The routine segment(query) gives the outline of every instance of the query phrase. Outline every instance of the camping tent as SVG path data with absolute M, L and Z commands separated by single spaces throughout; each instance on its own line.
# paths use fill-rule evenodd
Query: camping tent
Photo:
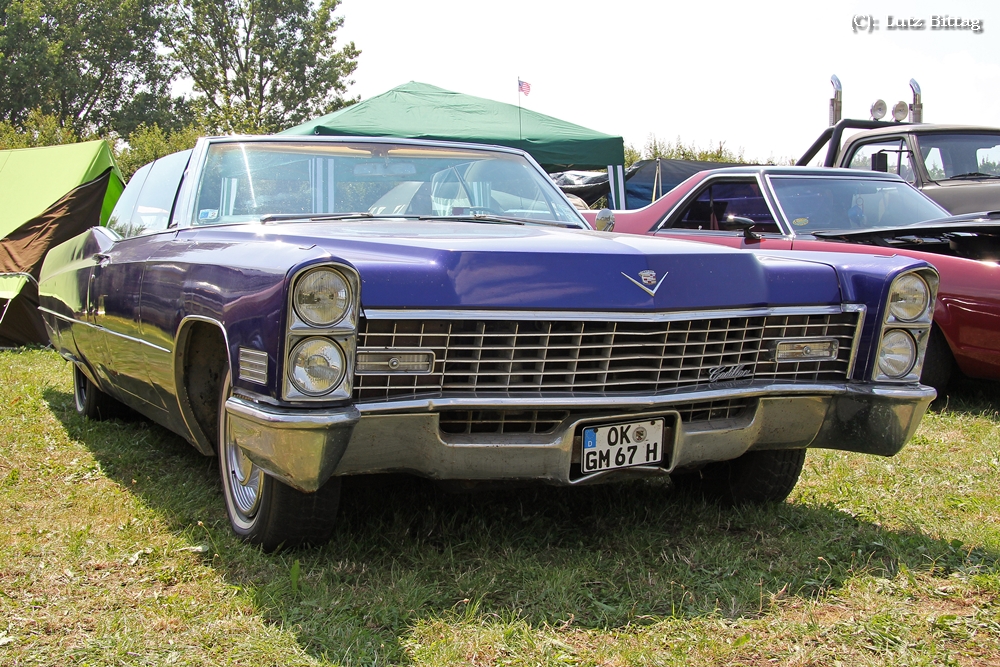
M 0 293 L 0 346 L 47 342 L 48 338 L 38 312 L 37 280 L 42 261 L 49 248 L 73 237 L 89 227 L 106 224 L 113 208 L 124 188 L 124 181 L 107 143 L 101 140 L 57 146 L 0 151 Z
M 623 137 L 604 134 L 549 116 L 508 104 L 455 92 L 418 82 L 409 82 L 379 95 L 281 132 L 288 135 L 381 136 L 460 141 L 501 145 L 525 150 L 548 172 L 576 169 L 601 169 L 613 167 L 617 173 L 624 162 Z

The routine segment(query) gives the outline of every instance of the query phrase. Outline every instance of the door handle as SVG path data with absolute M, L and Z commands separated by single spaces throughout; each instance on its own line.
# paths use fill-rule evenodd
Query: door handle
M 105 267 L 111 263 L 111 259 L 110 255 L 103 253 L 97 253 L 93 256 L 97 262 L 97 266 L 102 268 Z

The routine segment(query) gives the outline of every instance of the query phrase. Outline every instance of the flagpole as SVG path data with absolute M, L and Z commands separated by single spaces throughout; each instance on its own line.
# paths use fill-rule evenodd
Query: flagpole
M 521 81 L 518 74 L 518 87 L 517 91 L 518 109 L 519 133 L 519 142 L 523 141 L 522 133 L 521 120 L 521 107 L 520 103 L 521 87 Z

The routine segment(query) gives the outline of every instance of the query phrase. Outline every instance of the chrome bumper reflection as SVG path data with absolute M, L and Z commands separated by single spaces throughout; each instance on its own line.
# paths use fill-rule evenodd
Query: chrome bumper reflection
M 226 403 L 237 440 L 254 462 L 292 486 L 308 491 L 318 488 L 333 474 L 341 475 L 404 471 L 438 479 L 489 480 L 542 480 L 558 484 L 581 484 L 627 476 L 666 474 L 674 470 L 737 457 L 752 449 L 830 448 L 889 456 L 898 452 L 915 431 L 935 392 L 929 387 L 799 385 L 782 387 L 728 389 L 660 396 L 571 399 L 555 397 L 527 399 L 441 399 L 343 408 L 323 411 L 266 407 L 233 397 Z M 571 473 L 580 425 L 587 423 L 613 422 L 656 415 L 676 416 L 672 453 L 663 467 L 644 466 L 582 476 Z M 593 410 L 598 416 L 576 413 L 552 433 L 541 435 L 474 434 L 449 436 L 439 430 L 439 409 L 462 407 L 523 407 L 528 405 Z M 729 419 L 684 423 L 670 405 L 723 397 L 747 397 L 756 399 L 743 415 Z
M 296 410 L 253 403 L 237 397 L 229 397 L 225 406 L 230 418 L 230 433 L 249 458 L 268 473 L 291 486 L 305 492 L 315 492 L 330 478 L 351 440 L 351 435 L 360 417 L 359 411 L 353 406 L 331 410 Z

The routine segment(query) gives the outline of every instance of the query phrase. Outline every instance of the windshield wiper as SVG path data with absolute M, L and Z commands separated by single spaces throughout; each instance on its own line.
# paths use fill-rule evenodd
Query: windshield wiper
M 368 212 L 352 212 L 350 213 L 308 214 L 266 214 L 259 219 L 260 223 L 265 224 L 273 222 L 290 221 L 298 220 L 305 221 L 318 221 L 385 218 L 394 218 L 417 219 L 421 216 L 401 214 L 386 214 L 378 215 Z
M 468 215 L 432 216 L 423 215 L 418 218 L 423 221 L 428 220 L 473 222 L 493 224 L 529 225 L 534 224 L 563 228 L 580 229 L 583 228 L 570 222 L 562 222 L 536 219 L 532 218 L 525 218 L 487 214 L 472 214 Z
M 967 172 L 969 173 L 960 174 L 946 178 L 945 180 L 960 180 L 980 178 L 984 178 L 995 179 L 1000 178 L 1000 175 L 990 174 L 979 172 Z

